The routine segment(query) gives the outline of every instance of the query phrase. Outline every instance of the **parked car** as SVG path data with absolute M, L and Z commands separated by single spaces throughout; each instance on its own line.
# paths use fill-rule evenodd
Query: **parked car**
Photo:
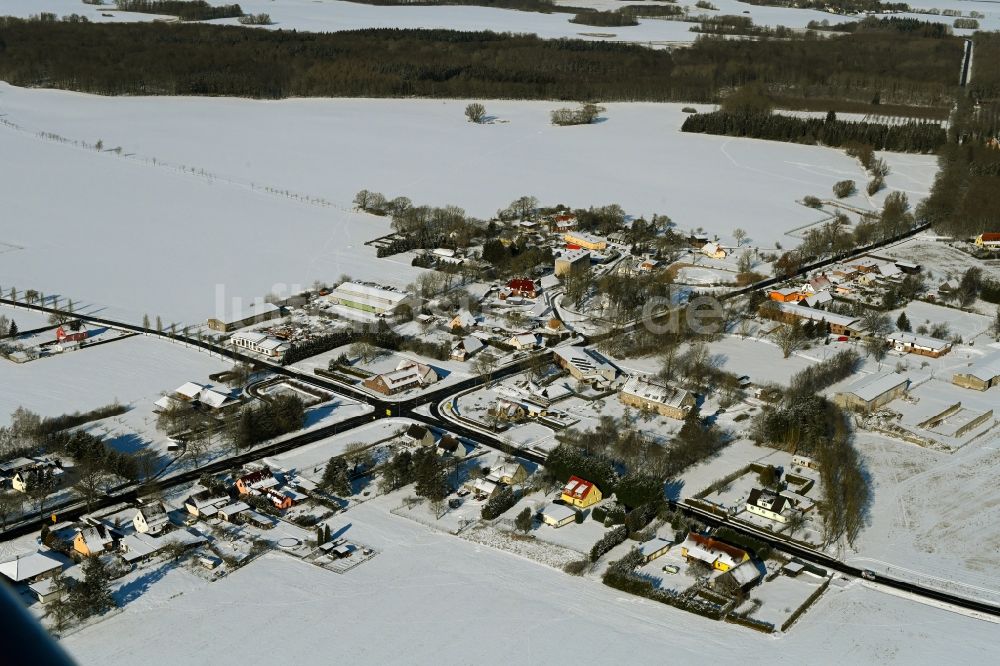
M 874 571 L 870 569 L 866 569 L 862 571 L 862 577 L 867 580 L 873 580 L 877 577 Z
M 667 564 L 662 567 L 662 571 L 669 574 L 677 574 L 679 571 L 679 567 L 675 565 Z
M 462 503 L 461 499 L 455 498 L 450 499 L 448 504 L 450 509 L 458 509 Z

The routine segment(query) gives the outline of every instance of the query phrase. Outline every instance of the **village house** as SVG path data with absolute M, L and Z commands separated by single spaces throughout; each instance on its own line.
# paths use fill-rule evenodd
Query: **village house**
M 974 243 L 977 247 L 993 250 L 1000 249 L 1000 233 L 982 233 L 975 238 Z
M 204 407 L 214 412 L 222 411 L 239 404 L 238 400 L 229 395 L 194 382 L 186 382 L 171 394 L 163 396 L 154 402 L 155 411 L 163 411 L 173 409 L 185 405 L 192 407 Z
M 365 387 L 384 395 L 393 395 L 413 389 L 425 387 L 437 381 L 439 376 L 432 367 L 412 361 L 402 360 L 395 371 L 376 375 L 361 382 Z
M 587 508 L 601 501 L 602 497 L 601 491 L 591 482 L 572 475 L 564 486 L 561 492 L 561 499 L 565 504 L 574 506 L 580 508 Z
M 466 482 L 463 487 L 479 499 L 487 499 L 493 496 L 501 488 L 498 484 L 483 478 L 474 478 Z
M 681 555 L 689 560 L 696 560 L 704 563 L 719 571 L 726 572 L 749 560 L 749 555 L 741 549 L 709 537 L 690 532 L 685 540 L 681 545 Z
M 575 229 L 577 225 L 577 219 L 575 215 L 568 213 L 562 213 L 551 216 L 550 220 L 550 228 L 552 232 L 566 232 Z
M 869 375 L 858 380 L 844 391 L 835 394 L 834 402 L 844 408 L 867 413 L 875 410 L 889 403 L 893 400 L 905 394 L 910 382 L 908 377 L 889 371 L 880 373 Z
M 88 336 L 88 332 L 82 326 L 78 320 L 70 324 L 64 324 L 59 326 L 56 330 L 56 340 L 61 343 L 82 342 L 86 340 Z
M 463 338 L 452 350 L 450 356 L 452 360 L 459 361 L 466 361 L 484 348 L 483 342 L 477 336 L 469 335 Z
M 158 535 L 164 531 L 169 525 L 169 520 L 167 512 L 162 502 L 156 501 L 151 501 L 139 506 L 133 519 L 133 524 L 137 532 L 144 534 Z
M 579 381 L 613 382 L 618 373 L 617 367 L 610 363 L 596 352 L 582 347 L 571 346 L 554 349 L 554 360 L 561 367 L 568 371 L 571 376 Z
M 110 551 L 114 548 L 115 543 L 115 539 L 109 530 L 103 525 L 88 526 L 78 529 L 73 541 L 73 550 L 80 555 L 86 557 Z
M 576 270 L 591 266 L 591 255 L 590 250 L 580 249 L 568 250 L 563 252 L 554 259 L 554 275 L 558 277 L 566 275 Z
M 240 476 L 236 481 L 235 485 L 237 492 L 242 495 L 253 494 L 259 494 L 280 484 L 269 468 L 265 467 Z
M 905 332 L 895 332 L 886 337 L 887 342 L 897 352 L 937 358 L 946 354 L 953 348 L 950 341 L 930 337 L 913 335 Z
M 761 578 L 761 574 L 753 562 L 744 562 L 713 578 L 710 584 L 712 588 L 725 594 L 737 591 L 746 591 Z
M 513 421 L 520 420 L 526 417 L 527 413 L 526 409 L 521 403 L 505 398 L 498 398 L 489 408 L 488 413 L 498 419 L 506 421 Z
M 583 249 L 593 251 L 604 251 L 607 247 L 607 240 L 585 232 L 570 231 L 564 234 L 564 239 L 567 249 Z
M 469 311 L 461 311 L 449 322 L 448 326 L 452 331 L 463 330 L 467 331 L 473 329 L 477 324 L 477 319 Z
M 516 350 L 530 350 L 539 346 L 539 340 L 537 335 L 530 333 L 520 333 L 511 337 L 507 342 Z
M 464 458 L 467 453 L 466 446 L 456 437 L 446 433 L 439 441 L 436 448 L 437 455 L 445 456 L 449 456 L 453 458 Z
M 746 505 L 746 509 L 749 513 L 763 517 L 782 524 L 787 523 L 790 513 L 790 507 L 787 498 L 769 490 L 758 488 L 753 488 L 750 493 Z
M 285 341 L 261 332 L 248 331 L 235 333 L 230 339 L 231 344 L 236 347 L 260 354 L 270 358 L 279 358 L 285 354 L 290 347 L 289 343 Z
M 281 317 L 281 308 L 272 303 L 257 303 L 242 312 L 233 314 L 230 318 L 211 318 L 207 320 L 207 327 L 215 331 L 227 333 L 255 324 Z
M 36 552 L 28 555 L 19 556 L 14 559 L 0 564 L 0 573 L 10 580 L 15 583 L 29 584 L 55 576 L 61 570 L 63 565 L 61 561 L 45 553 Z
M 804 301 L 807 306 L 811 308 L 815 308 L 829 304 L 834 300 L 829 291 L 820 291 L 815 293 L 807 295 Z
M 307 499 L 307 496 L 290 489 L 285 489 L 265 488 L 262 492 L 263 496 L 267 498 L 274 505 L 276 509 L 284 511 Z
M 726 259 L 727 254 L 726 250 L 721 247 L 717 242 L 707 242 L 699 250 L 702 254 L 710 258 L 717 259 Z
M 640 375 L 633 375 L 625 382 L 619 394 L 620 401 L 624 404 L 645 411 L 654 412 L 662 416 L 679 420 L 683 420 L 696 404 L 694 396 L 688 391 L 663 384 L 656 383 L 647 378 Z
M 403 436 L 404 441 L 411 444 L 426 446 L 432 446 L 435 442 L 435 437 L 432 431 L 428 428 L 422 425 L 414 423 L 408 427 Z
M 11 487 L 18 492 L 28 493 L 40 483 L 50 484 L 53 489 L 59 485 L 64 470 L 48 462 L 42 462 L 29 467 L 19 469 L 11 479 Z
M 222 507 L 217 510 L 217 515 L 222 521 L 233 523 L 237 521 L 242 513 L 250 511 L 250 506 L 244 502 L 238 501 Z
M 508 281 L 506 294 L 510 296 L 533 299 L 537 297 L 541 290 L 537 283 L 528 278 L 515 278 Z
M 994 354 L 983 358 L 964 369 L 955 373 L 952 380 L 955 385 L 974 390 L 985 391 L 994 386 L 1000 385 L 1000 354 Z
M 656 537 L 639 545 L 638 549 L 644 564 L 648 563 L 667 553 L 671 545 L 669 541 L 662 538 Z
M 219 507 L 229 503 L 230 499 L 226 494 L 215 494 L 208 490 L 204 490 L 188 497 L 184 504 L 185 507 L 190 514 L 196 517 L 202 517 L 207 518 L 215 516 Z
M 539 512 L 539 517 L 544 524 L 557 528 L 574 522 L 577 516 L 577 512 L 569 506 L 562 504 L 551 503 Z
M 790 287 L 774 289 L 769 292 L 769 298 L 774 301 L 783 303 L 787 302 L 796 303 L 806 298 L 808 294 L 803 292 L 798 289 Z
M 371 284 L 355 282 L 344 282 L 323 298 L 330 303 L 363 313 L 384 316 L 391 313 L 407 299 L 408 294 L 397 290 Z
M 495 483 L 506 485 L 522 484 L 527 478 L 527 472 L 523 465 L 514 460 L 512 460 L 492 466 L 486 478 Z
M 857 329 L 853 327 L 859 322 L 858 318 L 841 315 L 796 304 L 771 302 L 761 306 L 759 312 L 764 317 L 790 324 L 796 321 L 812 321 L 816 323 L 825 323 L 829 328 L 829 332 L 834 335 L 843 336 L 856 335 Z

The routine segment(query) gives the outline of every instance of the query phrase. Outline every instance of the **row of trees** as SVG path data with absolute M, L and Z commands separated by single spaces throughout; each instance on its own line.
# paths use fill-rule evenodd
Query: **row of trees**
M 266 440 L 301 429 L 305 421 L 305 407 L 301 399 L 294 395 L 277 395 L 257 405 L 248 405 L 241 408 L 229 425 L 229 437 L 235 448 L 244 449 Z
M 687 115 L 681 131 L 732 136 L 748 137 L 813 145 L 817 144 L 838 147 L 854 142 L 868 144 L 876 149 L 900 152 L 933 153 L 945 143 L 946 133 L 942 127 L 935 123 L 913 122 L 893 125 L 858 121 L 843 121 L 834 119 L 804 118 L 758 111 L 729 112 L 723 111 Z
M 322 96 L 417 96 L 452 98 L 499 98 L 588 100 L 717 101 L 721 92 L 757 82 L 789 99 L 869 100 L 881 93 L 882 102 L 947 106 L 963 46 L 957 38 L 929 40 L 905 34 L 869 33 L 819 38 L 811 33 L 786 39 L 748 42 L 718 38 L 700 38 L 691 48 L 668 51 L 610 42 L 541 39 L 535 36 L 437 30 L 376 29 L 333 33 L 248 30 L 240 27 L 201 24 L 113 23 L 90 25 L 36 22 L 7 18 L 0 20 L 0 39 L 5 45 L 0 77 L 16 85 L 57 87 L 102 94 L 228 95 L 267 98 Z

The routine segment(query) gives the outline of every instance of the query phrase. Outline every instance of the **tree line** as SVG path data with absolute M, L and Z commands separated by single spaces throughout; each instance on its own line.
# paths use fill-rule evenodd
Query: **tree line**
M 239 4 L 214 6 L 203 0 L 115 0 L 116 8 L 120 11 L 176 16 L 185 21 L 201 21 L 237 17 L 242 17 L 244 14 Z
M 333 33 L 269 31 L 196 23 L 106 23 L 89 25 L 0 18 L 0 77 L 15 85 L 53 87 L 107 95 L 139 94 L 241 96 L 259 98 L 332 96 L 554 99 L 577 100 L 717 101 L 720 92 L 756 82 L 803 104 L 820 97 L 869 102 L 879 92 L 884 103 L 948 106 L 963 48 L 958 38 L 929 40 L 905 34 L 869 33 L 820 38 L 811 32 L 794 39 L 745 41 L 703 37 L 690 48 L 667 51 L 620 43 L 541 39 L 536 36 L 438 30 L 373 29 Z
M 845 121 L 834 118 L 803 118 L 764 111 L 732 112 L 721 110 L 707 113 L 698 113 L 687 116 L 682 126 L 682 131 L 730 136 L 747 137 L 812 145 L 820 144 L 833 147 L 840 147 L 850 143 L 862 143 L 873 147 L 877 150 L 887 150 L 897 152 L 934 153 L 946 142 L 946 132 L 938 123 L 910 122 L 899 124 L 889 124 L 859 121 Z

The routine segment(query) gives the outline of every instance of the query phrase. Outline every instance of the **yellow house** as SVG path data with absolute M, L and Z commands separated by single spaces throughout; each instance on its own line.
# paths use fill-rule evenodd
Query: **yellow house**
M 73 545 L 74 551 L 83 556 L 88 556 L 97 555 L 111 549 L 114 541 L 103 526 L 87 526 L 78 530 L 74 538 Z
M 561 497 L 562 501 L 568 505 L 583 508 L 589 507 L 602 500 L 602 495 L 599 489 L 592 483 L 575 476 L 571 476 L 562 490 Z
M 597 251 L 604 251 L 607 247 L 607 240 L 587 233 L 570 231 L 564 234 L 564 240 L 567 245 L 576 246 L 582 249 Z
M 745 551 L 712 538 L 691 532 L 681 546 L 681 555 L 687 559 L 700 561 L 711 566 L 717 570 L 725 572 L 749 560 L 749 556 Z

